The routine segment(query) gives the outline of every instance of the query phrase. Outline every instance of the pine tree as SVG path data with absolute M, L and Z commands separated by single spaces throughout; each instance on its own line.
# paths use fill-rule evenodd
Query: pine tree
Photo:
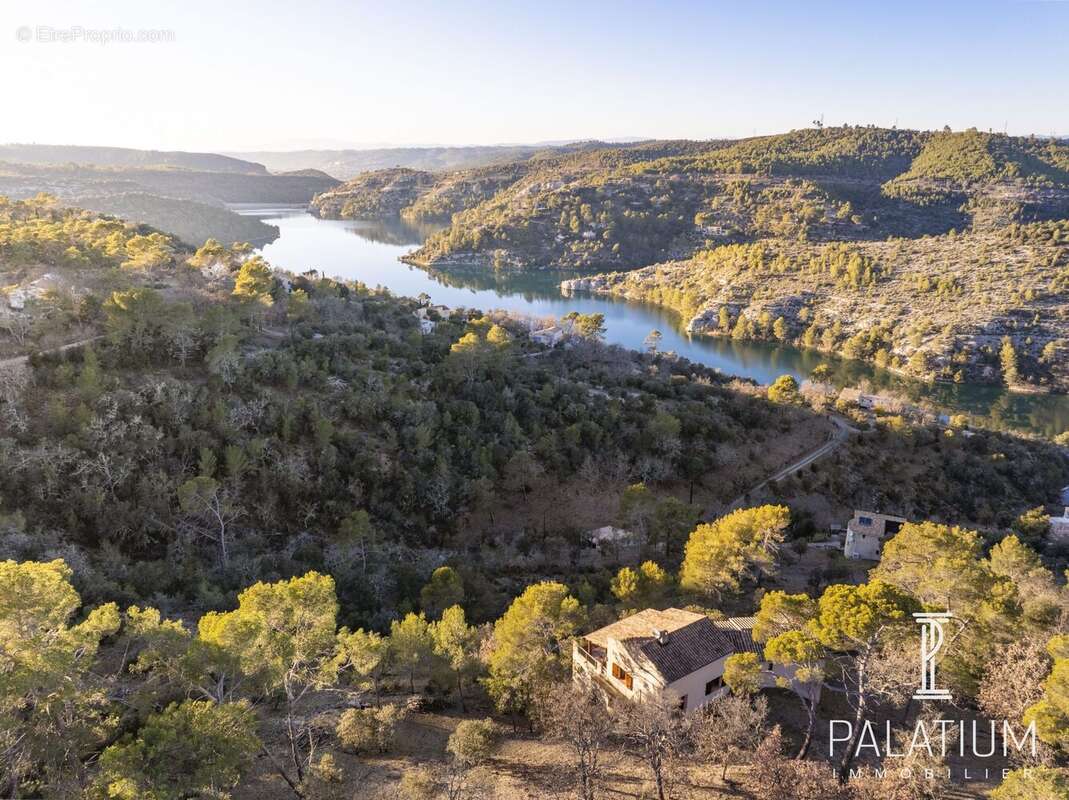
M 1000 355 L 1000 360 L 1003 376 L 1007 385 L 1012 385 L 1018 383 L 1020 379 L 1018 360 L 1018 355 L 1010 337 L 1003 337 Z

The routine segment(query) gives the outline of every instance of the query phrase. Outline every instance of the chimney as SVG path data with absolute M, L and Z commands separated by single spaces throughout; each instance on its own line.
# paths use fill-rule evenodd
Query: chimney
M 663 631 L 655 628 L 653 631 L 653 635 L 656 639 L 659 645 L 666 646 L 669 642 L 669 635 L 668 631 Z

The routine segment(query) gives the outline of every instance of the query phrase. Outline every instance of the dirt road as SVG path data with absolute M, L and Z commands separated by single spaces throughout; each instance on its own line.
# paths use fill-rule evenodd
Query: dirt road
M 764 488 L 770 483 L 783 479 L 803 469 L 836 449 L 852 434 L 861 433 L 859 429 L 852 426 L 844 419 L 832 414 L 830 418 L 837 430 L 829 440 L 819 447 L 809 452 L 794 462 L 757 484 L 751 487 L 744 493 L 735 499 L 719 513 L 722 514 L 740 507 L 745 501 L 746 496 L 754 494 Z

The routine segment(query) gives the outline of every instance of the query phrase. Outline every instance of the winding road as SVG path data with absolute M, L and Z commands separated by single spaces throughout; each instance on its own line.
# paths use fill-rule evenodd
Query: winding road
M 104 334 L 99 334 L 88 338 L 44 350 L 40 350 L 33 354 L 27 354 L 0 360 L 0 369 L 5 369 L 9 367 L 17 367 L 25 365 L 29 360 L 32 355 L 40 354 L 57 353 L 62 352 L 82 346 L 104 338 Z
M 797 472 L 828 454 L 840 446 L 852 434 L 861 434 L 861 430 L 852 426 L 844 419 L 835 415 L 830 415 L 830 419 L 837 429 L 833 436 L 821 446 L 809 452 L 796 461 L 752 487 L 735 499 L 722 510 L 719 515 L 735 510 L 745 502 L 747 496 L 754 494 L 764 488 L 770 483 L 783 479 Z

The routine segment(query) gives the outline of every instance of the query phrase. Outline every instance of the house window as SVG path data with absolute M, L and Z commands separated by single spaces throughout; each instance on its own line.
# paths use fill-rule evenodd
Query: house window
M 705 695 L 708 696 L 724 687 L 723 677 L 721 676 L 707 682 L 705 686 Z
M 873 524 L 873 520 L 871 517 L 861 516 L 859 518 L 859 522 L 861 525 L 870 526 Z
M 628 689 L 632 689 L 633 685 L 633 680 L 631 675 L 614 662 L 612 665 L 612 673 L 613 677 L 622 682 Z
M 684 695 L 680 698 L 679 705 L 679 709 L 682 711 L 686 711 L 687 707 L 687 702 L 688 696 Z

